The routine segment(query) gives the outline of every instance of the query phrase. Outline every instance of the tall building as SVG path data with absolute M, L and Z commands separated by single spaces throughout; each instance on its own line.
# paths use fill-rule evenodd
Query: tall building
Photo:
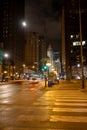
M 59 74 L 61 73 L 61 67 L 60 56 L 60 52 L 55 52 L 54 51 L 53 56 L 54 65 L 56 69 Z
M 4 50 L 2 51 L 5 52 L 9 53 L 9 56 L 10 64 L 15 65 L 17 71 L 19 71 L 22 64 L 23 64 L 24 54 L 24 30 L 21 23 L 24 19 L 25 11 L 25 1 L 23 0 L 0 0 L 0 48 Z
M 65 70 L 67 73 L 67 78 L 70 78 L 72 72 L 72 68 L 74 68 L 74 66 L 77 66 L 78 62 L 81 66 L 81 56 L 83 60 L 83 65 L 86 66 L 87 64 L 87 25 L 86 27 L 87 19 L 87 1 L 85 0 L 64 0 L 64 5 L 62 11 L 62 69 L 65 68 Z M 82 48 L 83 56 L 81 53 L 81 46 L 82 44 Z
M 26 34 L 26 38 L 25 53 L 25 63 L 27 66 L 31 66 L 37 64 L 38 65 L 39 64 L 41 59 L 46 57 L 46 43 L 43 37 L 41 37 L 38 33 L 34 32 L 29 32 Z

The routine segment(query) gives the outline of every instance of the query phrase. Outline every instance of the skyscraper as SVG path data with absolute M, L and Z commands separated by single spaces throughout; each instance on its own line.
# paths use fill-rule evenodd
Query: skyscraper
M 70 78 L 70 74 L 72 71 L 72 69 L 75 65 L 76 67 L 78 63 L 81 64 L 81 42 L 80 37 L 82 37 L 82 46 L 83 56 L 82 54 L 83 61 L 83 65 L 86 66 L 87 64 L 87 52 L 86 54 L 87 50 L 87 25 L 86 27 L 87 19 L 87 1 L 85 0 L 65 0 L 64 3 L 64 5 L 62 11 L 62 61 L 63 59 L 62 63 L 62 67 L 64 67 L 63 61 L 64 63 L 65 61 L 65 69 L 67 73 L 68 78 Z M 80 15 L 79 13 L 79 8 L 81 13 Z M 80 29 L 82 29 L 81 32 L 81 36 L 80 33 Z M 81 20 L 79 16 L 81 15 Z M 80 27 L 80 23 L 81 21 L 81 25 Z
M 25 11 L 25 1 L 23 0 L 1 0 L 0 3 L 0 47 L 3 48 L 3 51 L 9 53 L 10 58 L 9 59 L 11 64 L 15 65 L 16 66 L 16 70 L 18 71 L 23 63 L 24 55 L 24 30 L 21 23 L 24 19 Z
M 32 66 L 36 64 L 38 64 L 39 66 L 40 61 L 42 58 L 46 58 L 46 42 L 43 36 L 42 38 L 38 33 L 34 32 L 27 32 L 26 37 L 25 53 L 25 64 L 28 66 Z

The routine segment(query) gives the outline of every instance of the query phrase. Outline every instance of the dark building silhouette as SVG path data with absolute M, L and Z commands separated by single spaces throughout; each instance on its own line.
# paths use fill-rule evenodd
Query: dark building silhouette
M 62 70 L 67 72 L 67 78 L 70 78 L 70 74 L 72 70 L 73 66 L 76 66 L 79 62 L 81 65 L 81 42 L 82 44 L 83 58 L 83 65 L 86 66 L 87 64 L 87 24 L 86 26 L 87 22 L 87 1 L 85 0 L 65 0 L 64 3 L 62 10 Z M 82 38 L 82 42 L 81 41 L 81 36 Z M 81 16 L 81 20 L 80 18 L 79 16 Z M 81 34 L 80 32 L 81 30 Z
M 4 50 L 2 51 L 5 52 L 9 53 L 10 57 L 10 60 L 11 64 L 15 65 L 16 69 L 16 70 L 20 70 L 21 65 L 23 64 L 24 54 L 24 42 L 25 44 L 24 37 L 24 29 L 22 25 L 22 21 L 24 20 L 25 10 L 25 1 L 23 0 L 0 0 L 0 48 Z
M 31 66 L 32 68 L 33 64 L 35 67 L 35 64 L 37 68 L 37 65 L 40 69 L 41 68 L 40 64 L 39 64 L 41 60 L 41 59 L 46 58 L 46 42 L 43 36 L 40 36 L 38 33 L 34 32 L 27 32 L 26 34 L 26 38 L 25 53 L 25 64 L 30 67 Z

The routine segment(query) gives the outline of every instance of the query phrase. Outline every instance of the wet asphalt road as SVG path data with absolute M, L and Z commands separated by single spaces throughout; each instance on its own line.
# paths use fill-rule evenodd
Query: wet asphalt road
M 0 85 L 0 130 L 86 130 L 87 128 L 87 91 L 81 91 L 80 86 L 81 88 L 81 85 L 78 81 L 78 83 L 59 82 L 61 83 L 59 85 L 55 85 L 51 88 L 40 89 L 40 85 L 36 84 L 32 85 L 27 84 L 29 83 L 21 82 L 23 83 L 19 82 L 21 83 L 2 85 Z
M 39 84 L 29 84 L 29 83 L 25 81 L 26 82 L 19 82 L 12 84 L 1 85 L 0 88 L 0 105 L 5 105 L 20 104 L 20 105 L 24 104 L 24 105 L 28 104 L 32 104 L 35 100 L 37 98 L 44 92 L 39 89 Z

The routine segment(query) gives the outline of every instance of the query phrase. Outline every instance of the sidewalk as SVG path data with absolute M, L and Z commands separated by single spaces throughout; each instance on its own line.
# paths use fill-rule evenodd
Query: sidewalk
M 45 87 L 43 87 L 47 90 L 54 90 L 65 89 L 63 90 L 67 89 L 70 90 L 68 89 L 75 90 L 73 89 L 77 90 L 75 89 L 79 90 L 83 90 L 82 89 L 81 81 L 77 81 L 73 80 L 69 81 L 65 80 L 61 80 L 60 79 L 59 84 L 55 84 L 51 86 L 53 87 L 48 87 L 48 85 Z M 85 86 L 84 90 L 86 90 L 87 86 Z

